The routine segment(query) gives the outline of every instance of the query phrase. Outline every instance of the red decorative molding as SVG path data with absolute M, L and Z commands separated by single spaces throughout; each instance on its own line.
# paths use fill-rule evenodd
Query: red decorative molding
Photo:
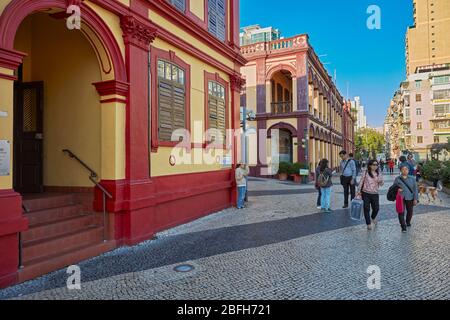
M 93 84 L 96 88 L 96 89 L 100 96 L 115 95 L 119 95 L 127 97 L 128 96 L 129 88 L 129 84 L 125 82 L 114 80 L 109 80 L 111 81 L 98 82 Z
M 125 44 L 132 44 L 142 48 L 146 50 L 149 50 L 150 43 L 154 40 L 157 34 L 157 29 L 141 22 L 133 16 L 128 15 L 121 17 L 120 24 L 123 32 L 123 36 Z
M 267 131 L 267 138 L 271 138 L 271 131 L 275 129 L 285 129 L 289 131 L 290 131 L 292 137 L 297 137 L 297 129 L 293 126 L 287 123 L 282 122 L 272 125 Z
M 234 91 L 240 93 L 241 93 L 243 86 L 245 86 L 246 80 L 239 75 L 240 74 L 232 73 L 234 74 L 230 75 L 230 83 L 232 91 Z
M 23 58 L 27 56 L 27 55 L 28 54 L 17 51 L 0 48 L 0 66 L 6 68 L 13 70 L 15 70 L 22 62 Z
M 152 138 L 151 141 L 151 148 L 152 152 L 157 152 L 159 146 L 174 147 L 181 143 L 177 141 L 160 141 L 158 137 L 158 83 L 157 64 L 158 58 L 175 64 L 184 70 L 185 74 L 185 105 L 186 103 L 185 116 L 186 130 L 190 132 L 191 125 L 190 122 L 190 98 L 191 84 L 190 65 L 185 62 L 176 55 L 174 51 L 165 51 L 152 46 L 151 49 L 151 88 L 152 92 L 151 97 L 151 104 L 152 106 L 151 110 L 152 114 L 151 133 Z M 190 142 L 187 142 L 190 146 Z

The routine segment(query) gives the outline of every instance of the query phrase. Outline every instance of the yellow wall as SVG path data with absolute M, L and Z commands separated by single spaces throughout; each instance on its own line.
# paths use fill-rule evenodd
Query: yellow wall
M 19 29 L 16 38 L 15 49 L 29 53 L 29 57 L 24 64 L 24 81 L 44 81 L 44 186 L 93 186 L 88 179 L 88 173 L 77 163 L 62 153 L 62 149 L 66 148 L 70 149 L 97 172 L 101 174 L 101 109 L 98 95 L 92 83 L 101 81 L 98 61 L 92 48 L 79 31 L 70 31 L 66 28 L 63 20 L 55 20 L 43 14 L 37 14 L 28 17 Z
M 205 17 L 205 6 L 204 8 L 205 2 L 206 0 L 193 0 L 195 1 L 190 1 L 190 11 L 203 21 Z
M 10 154 L 11 174 L 8 176 L 0 176 L 0 189 L 12 189 L 12 165 L 13 143 L 12 144 L 13 133 L 13 81 L 8 80 L 0 78 L 0 110 L 8 113 L 8 117 L 0 117 L 0 139 L 10 141 Z
M 216 51 L 207 46 L 202 42 L 191 35 L 187 32 L 173 24 L 156 13 L 150 10 L 149 11 L 149 18 L 156 24 L 161 26 L 167 30 L 170 30 L 171 32 L 203 52 L 207 54 L 228 67 L 234 69 L 234 65 L 233 61 L 229 60 Z
M 202 143 L 204 139 L 202 136 L 205 130 L 204 123 L 205 114 L 204 75 L 205 70 L 210 73 L 219 73 L 220 77 L 229 82 L 228 75 L 210 66 L 206 65 L 200 60 L 171 45 L 160 39 L 156 39 L 151 45 L 155 47 L 167 51 L 171 50 L 175 52 L 177 56 L 185 62 L 190 65 L 191 77 L 190 105 L 191 127 L 191 141 L 197 143 Z M 200 148 L 193 149 L 186 160 L 187 164 L 177 165 L 172 167 L 169 163 L 169 158 L 172 153 L 176 155 L 175 158 L 180 161 L 183 158 L 177 149 L 173 150 L 169 147 L 159 147 L 157 153 L 151 152 L 151 176 L 162 176 L 172 174 L 176 174 L 202 172 L 222 169 L 221 164 L 204 164 L 200 161 L 195 161 L 194 156 L 197 155 L 198 159 L 202 159 L 205 152 Z M 231 125 L 231 90 L 229 90 L 228 113 L 228 121 Z M 221 156 L 220 151 L 217 149 L 217 155 Z

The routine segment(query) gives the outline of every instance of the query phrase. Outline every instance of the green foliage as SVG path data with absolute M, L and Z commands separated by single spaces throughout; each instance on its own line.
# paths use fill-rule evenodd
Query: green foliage
M 383 152 L 383 148 L 385 144 L 385 136 L 374 129 L 370 128 L 364 128 L 356 132 L 355 138 L 356 154 L 357 159 L 359 159 L 361 152 L 364 151 L 365 155 L 370 158 L 375 158 L 376 154 Z
M 424 178 L 430 181 L 437 180 L 443 180 L 445 184 L 445 182 L 449 182 L 450 180 L 450 163 L 449 161 L 445 162 L 442 162 L 437 160 L 433 160 L 425 163 L 423 167 L 423 174 Z
M 300 169 L 308 169 L 308 166 L 304 163 L 296 162 L 298 163 L 291 164 L 289 168 L 289 174 L 296 174 L 298 175 L 300 171 Z
M 289 174 L 290 170 L 291 170 L 290 168 L 292 164 L 288 162 L 280 162 L 279 165 L 278 174 Z

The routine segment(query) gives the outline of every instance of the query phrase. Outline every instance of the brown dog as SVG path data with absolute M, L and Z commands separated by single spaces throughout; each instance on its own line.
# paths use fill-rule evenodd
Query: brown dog
M 421 184 L 418 186 L 419 192 L 419 199 L 425 197 L 425 195 L 428 199 L 428 203 L 434 202 L 432 203 L 435 203 L 438 199 L 442 204 L 442 201 L 439 196 L 439 191 L 441 191 L 441 189 L 440 188 L 430 187 L 423 184 Z

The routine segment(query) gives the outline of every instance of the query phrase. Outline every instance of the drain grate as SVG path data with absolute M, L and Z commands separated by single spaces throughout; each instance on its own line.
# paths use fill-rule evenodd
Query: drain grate
M 196 268 L 192 265 L 188 264 L 185 264 L 181 265 L 175 266 L 173 270 L 177 272 L 184 273 L 190 272 Z

